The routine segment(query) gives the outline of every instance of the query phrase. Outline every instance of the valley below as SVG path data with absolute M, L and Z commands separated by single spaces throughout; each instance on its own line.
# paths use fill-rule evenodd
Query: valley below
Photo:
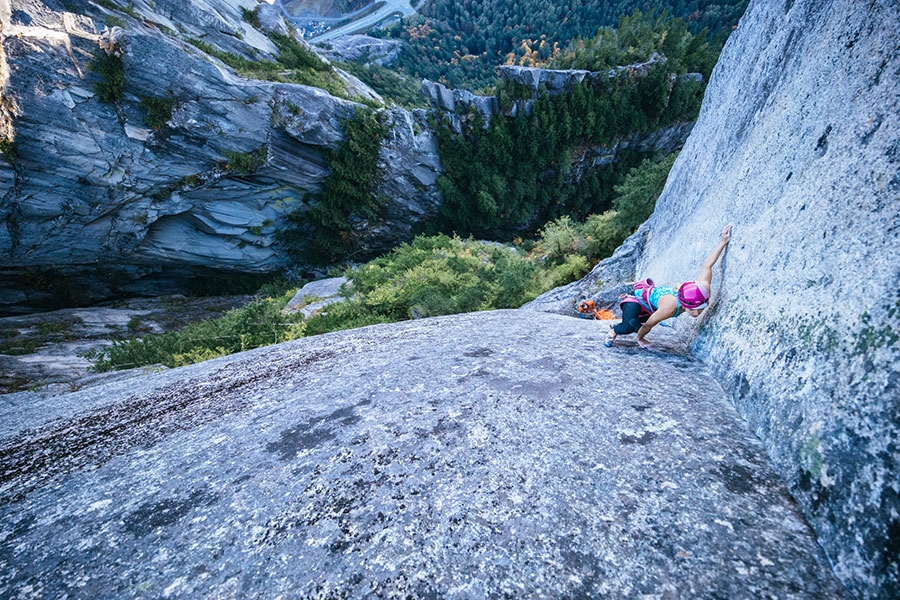
M 91 370 L 92 362 L 83 355 L 110 345 L 115 341 L 145 334 L 157 334 L 178 329 L 188 324 L 221 316 L 226 311 L 244 305 L 255 297 L 247 295 L 196 297 L 169 295 L 152 298 L 136 298 L 107 303 L 98 306 L 66 309 L 0 318 L 0 396 L 24 391 L 54 394 L 74 391 L 99 382 L 134 376 L 134 370 L 95 373 Z M 158 366 L 137 368 L 138 373 L 166 368 Z

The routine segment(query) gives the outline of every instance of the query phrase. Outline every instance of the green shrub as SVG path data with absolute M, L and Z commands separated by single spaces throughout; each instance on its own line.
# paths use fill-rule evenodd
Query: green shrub
M 613 202 L 613 206 L 617 213 L 615 219 L 615 225 L 628 235 L 635 231 L 640 224 L 647 220 L 653 212 L 656 201 L 662 192 L 669 173 L 678 155 L 677 151 L 657 162 L 648 159 L 643 161 L 640 166 L 632 170 L 621 185 L 614 187 L 617 195 Z
M 155 130 L 159 130 L 163 129 L 167 126 L 167 122 L 171 119 L 174 102 L 171 98 L 142 97 L 140 105 L 148 112 L 143 121 L 149 126 Z
M 331 71 L 330 65 L 323 60 L 313 51 L 289 35 L 273 32 L 268 35 L 279 50 L 278 62 L 286 69 L 312 69 L 318 71 Z
M 274 61 L 255 61 L 221 50 L 202 40 L 189 38 L 189 43 L 206 53 L 217 58 L 232 68 L 243 77 L 282 82 L 297 83 L 321 88 L 336 96 L 360 102 L 360 98 L 350 98 L 345 84 L 330 65 L 289 35 L 275 33 L 271 33 L 270 38 L 279 50 L 279 54 Z
M 282 297 L 287 295 L 287 301 L 290 300 L 302 284 L 302 282 L 279 277 L 270 280 L 259 287 L 257 295 L 264 297 L 270 297 L 275 298 Z
M 0 355 L 17 356 L 27 355 L 35 353 L 38 348 L 43 345 L 43 340 L 39 337 L 19 336 L 11 337 L 0 340 Z
M 614 221 L 615 211 L 608 211 L 599 215 L 591 215 L 582 223 L 573 222 L 567 215 L 545 225 L 532 251 L 532 255 L 552 270 L 558 268 L 571 268 L 574 264 L 569 261 L 569 267 L 561 267 L 573 256 L 579 256 L 585 259 L 585 264 L 592 264 L 612 254 L 625 238 Z
M 118 369 L 157 364 L 173 367 L 197 361 L 302 337 L 304 326 L 300 315 L 282 315 L 281 310 L 288 300 L 283 297 L 277 299 L 265 298 L 229 312 L 221 318 L 192 324 L 177 331 L 114 342 L 112 346 L 100 350 L 88 355 L 94 362 L 94 369 L 101 372 Z
M 379 120 L 378 113 L 362 108 L 357 110 L 352 118 L 344 121 L 344 138 L 336 149 L 324 152 L 331 170 L 325 179 L 315 205 L 304 213 L 294 213 L 289 217 L 298 227 L 311 226 L 314 231 L 312 245 L 305 253 L 309 260 L 326 263 L 345 259 L 358 249 L 352 238 L 350 222 L 352 218 L 377 219 L 383 205 L 374 191 L 382 175 L 377 161 L 382 141 L 388 130 Z M 296 232 L 286 234 L 284 239 L 291 245 L 304 237 Z
M 400 73 L 394 70 L 373 63 L 364 65 L 357 62 L 341 63 L 341 68 L 357 77 L 381 96 L 403 107 L 410 108 L 427 107 L 427 102 L 420 90 L 422 84 L 418 80 Z
M 93 0 L 98 4 L 110 10 L 115 10 L 123 12 L 137 19 L 139 16 L 134 7 L 133 1 L 129 0 L 124 6 L 111 0 Z
M 244 7 L 240 7 L 243 20 L 249 24 L 253 27 L 257 29 L 261 29 L 261 24 L 258 13 L 258 8 L 252 9 L 248 9 Z
M 440 235 L 431 237 L 419 236 L 410 243 L 401 245 L 391 253 L 348 271 L 348 277 L 352 279 L 352 299 L 326 307 L 323 312 L 308 319 L 306 331 L 307 335 L 370 324 L 482 310 L 517 307 L 543 292 L 547 283 L 557 281 L 557 275 L 546 277 L 540 266 L 529 260 L 522 251 L 507 246 Z
M 534 251 L 544 259 L 554 263 L 563 262 L 567 256 L 573 254 L 585 254 L 588 250 L 589 243 L 585 236 L 581 226 L 573 221 L 567 215 L 546 224 L 540 233 L 540 239 Z
M 551 289 L 558 286 L 567 284 L 580 278 L 587 274 L 591 266 L 585 256 L 578 254 L 570 254 L 559 264 L 553 267 L 542 280 L 544 289 Z
M 0 153 L 7 162 L 11 164 L 16 164 L 19 160 L 19 156 L 16 144 L 13 139 L 5 138 L 0 138 Z
M 125 74 L 124 63 L 121 57 L 114 53 L 110 55 L 100 50 L 88 64 L 88 68 L 99 76 L 100 80 L 94 82 L 93 87 L 96 94 L 101 102 L 112 104 L 121 100 L 124 95 L 125 83 Z
M 236 54 L 220 50 L 208 43 L 202 40 L 194 38 L 189 38 L 188 42 L 207 54 L 220 60 L 243 76 L 254 77 L 261 79 L 274 79 L 280 68 L 278 64 L 274 62 L 264 61 L 255 61 L 247 59 Z
M 612 255 L 627 237 L 628 233 L 619 226 L 616 221 L 617 213 L 613 211 L 607 211 L 601 214 L 596 214 L 588 216 L 583 225 L 582 230 L 589 244 L 587 256 L 598 260 Z
M 330 332 L 356 328 L 370 325 L 393 322 L 390 318 L 367 310 L 365 306 L 358 302 L 350 301 L 345 301 L 329 305 L 323 312 L 310 318 L 305 324 L 305 335 L 310 336 Z
M 253 151 L 242 153 L 225 150 L 224 153 L 228 161 L 227 165 L 230 170 L 238 174 L 250 174 L 256 171 L 266 163 L 268 156 L 268 149 L 265 145 Z

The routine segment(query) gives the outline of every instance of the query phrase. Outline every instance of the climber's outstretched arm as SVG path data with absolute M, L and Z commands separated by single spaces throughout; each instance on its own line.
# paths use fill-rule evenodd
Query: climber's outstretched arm
M 732 225 L 728 225 L 722 230 L 720 241 L 716 247 L 709 254 L 702 265 L 700 274 L 695 281 L 704 287 L 708 293 L 711 292 L 712 269 L 718 260 L 721 254 L 730 241 Z

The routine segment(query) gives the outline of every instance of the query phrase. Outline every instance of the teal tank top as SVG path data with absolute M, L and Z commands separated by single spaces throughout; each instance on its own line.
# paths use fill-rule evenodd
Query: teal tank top
M 658 303 L 660 298 L 665 295 L 671 295 L 676 298 L 677 306 L 675 315 L 681 314 L 682 308 L 681 304 L 678 300 L 678 295 L 676 289 L 666 286 L 653 286 L 650 290 L 647 296 L 652 311 L 657 311 L 659 306 Z M 635 291 L 634 295 L 642 300 L 643 298 L 639 291 Z

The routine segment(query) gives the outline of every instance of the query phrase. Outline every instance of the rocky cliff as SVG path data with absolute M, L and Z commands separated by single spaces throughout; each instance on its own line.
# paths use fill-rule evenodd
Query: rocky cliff
M 604 263 L 586 280 L 540 299 L 534 306 L 568 312 L 577 296 L 615 292 L 615 284 L 638 275 L 673 284 L 693 277 L 724 224 L 734 222 L 734 237 L 714 278 L 714 305 L 700 321 L 679 318 L 679 328 L 693 339 L 694 354 L 706 361 L 765 446 L 833 561 L 835 571 L 860 598 L 900 597 L 900 297 L 898 292 L 900 232 L 900 4 L 885 0 L 861 4 L 847 0 L 761 1 L 752 2 L 714 71 L 699 119 L 675 166 L 649 223 L 630 243 L 631 270 Z
M 218 59 L 224 56 L 245 65 L 272 61 L 280 54 L 265 30 L 286 31 L 283 21 L 266 11 L 256 27 L 245 20 L 258 4 L 253 0 L 168 1 L 124 3 L 56 2 L 33 0 L 1 0 L 0 5 L 0 65 L 2 157 L 0 161 L 0 304 L 7 310 L 28 310 L 52 298 L 79 303 L 116 293 L 162 292 L 211 269 L 267 273 L 285 265 L 289 256 L 275 234 L 286 226 L 286 214 L 305 210 L 307 194 L 316 192 L 329 169 L 322 152 L 342 140 L 342 122 L 361 106 L 355 100 L 377 103 L 379 97 L 352 77 L 331 67 L 326 74 L 341 98 L 316 87 L 241 77 Z M 436 145 L 424 122 L 424 113 L 383 108 L 381 118 L 390 130 L 379 161 L 385 175 L 378 193 L 387 200 L 383 222 L 359 225 L 360 245 L 375 253 L 408 236 L 412 224 L 437 212 L 439 197 L 434 184 L 439 168 Z M 125 76 L 121 99 L 101 103 L 97 88 L 105 79 L 90 67 L 105 50 L 121 56 Z M 167 107 L 152 120 L 152 101 Z

